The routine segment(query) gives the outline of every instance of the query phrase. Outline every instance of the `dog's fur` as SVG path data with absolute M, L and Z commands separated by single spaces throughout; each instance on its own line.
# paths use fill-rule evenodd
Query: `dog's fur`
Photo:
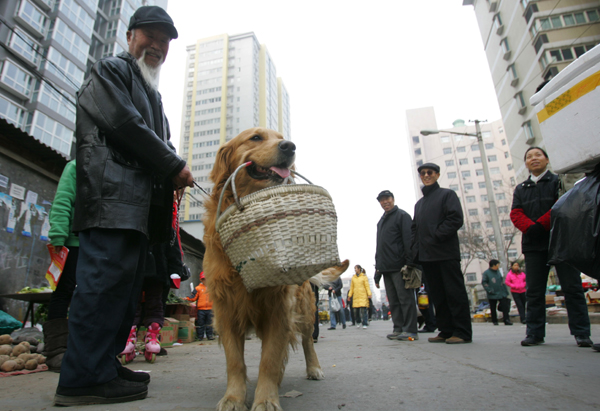
M 240 197 L 264 188 L 283 183 L 283 178 L 278 174 L 291 168 L 295 159 L 295 146 L 291 143 L 284 143 L 283 150 L 279 145 L 283 140 L 282 134 L 263 128 L 253 128 L 243 132 L 220 148 L 210 178 L 215 183 L 210 199 L 205 202 L 206 213 L 204 218 L 206 251 L 203 264 L 207 287 L 213 303 L 215 326 L 225 353 L 227 365 L 227 391 L 217 407 L 220 411 L 246 410 L 246 366 L 244 360 L 244 347 L 246 335 L 253 328 L 262 342 L 262 353 L 256 390 L 252 410 L 281 410 L 278 391 L 284 372 L 290 346 L 296 347 L 296 333 L 300 333 L 306 362 L 307 378 L 318 380 L 324 377 L 313 345 L 312 335 L 316 309 L 314 294 L 308 280 L 299 286 L 281 286 L 262 288 L 249 293 L 244 286 L 241 278 L 230 262 L 222 247 L 215 225 L 218 200 L 226 180 L 240 164 L 250 161 L 260 167 L 251 166 L 239 172 L 235 180 L 237 192 Z M 346 259 L 340 266 L 335 266 L 321 272 L 309 281 L 319 285 L 335 280 L 347 269 L 349 263 Z M 234 202 L 232 190 L 230 185 L 224 195 L 223 210 Z

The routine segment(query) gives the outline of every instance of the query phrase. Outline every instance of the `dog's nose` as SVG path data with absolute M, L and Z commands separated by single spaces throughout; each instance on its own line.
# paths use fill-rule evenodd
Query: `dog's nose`
M 286 140 L 284 140 L 280 142 L 278 146 L 279 148 L 286 156 L 291 157 L 295 155 L 295 151 L 296 147 L 294 143 L 290 141 Z

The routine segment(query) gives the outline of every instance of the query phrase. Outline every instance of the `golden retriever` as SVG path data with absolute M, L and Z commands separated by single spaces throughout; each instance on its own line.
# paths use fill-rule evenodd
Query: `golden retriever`
M 221 411 L 246 410 L 247 375 L 244 359 L 244 347 L 246 334 L 253 328 L 262 342 L 262 352 L 257 383 L 252 410 L 281 410 L 278 391 L 284 372 L 290 346 L 295 347 L 297 343 L 296 334 L 301 333 L 306 364 L 307 378 L 318 380 L 324 377 L 314 348 L 312 336 L 316 310 L 314 294 L 308 280 L 299 286 L 287 285 L 257 289 L 249 293 L 224 251 L 218 234 L 214 228 L 219 197 L 227 179 L 239 165 L 251 160 L 254 164 L 237 173 L 236 188 L 240 197 L 270 186 L 282 184 L 293 166 L 295 158 L 295 144 L 284 139 L 279 132 L 263 128 L 254 128 L 245 131 L 222 146 L 218 151 L 215 164 L 210 175 L 214 187 L 210 197 L 205 203 L 206 212 L 204 217 L 206 250 L 203 264 L 207 285 L 213 304 L 215 327 L 219 336 L 219 342 L 224 348 L 227 366 L 227 391 L 216 407 Z M 341 265 L 326 269 L 309 281 L 319 285 L 337 279 L 347 268 L 349 263 L 346 259 Z M 234 202 L 232 190 L 230 185 L 224 195 L 223 210 Z

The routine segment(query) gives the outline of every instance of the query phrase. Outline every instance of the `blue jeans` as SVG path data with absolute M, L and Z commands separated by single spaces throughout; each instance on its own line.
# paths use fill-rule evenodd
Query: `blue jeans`
M 336 312 L 335 312 L 330 309 L 330 321 L 331 327 L 335 328 L 337 324 L 336 319 Z M 341 308 L 339 312 L 340 317 L 342 325 L 346 325 L 345 315 L 344 310 L 344 308 Z M 338 296 L 337 299 L 341 307 L 343 307 L 342 298 L 341 296 Z M 329 297 L 329 305 L 331 308 L 331 303 L 333 298 L 337 298 L 335 297 Z

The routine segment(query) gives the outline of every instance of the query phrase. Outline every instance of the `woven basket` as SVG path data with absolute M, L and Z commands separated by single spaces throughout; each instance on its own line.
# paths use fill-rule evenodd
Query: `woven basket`
M 324 188 L 310 184 L 286 184 L 261 190 L 238 199 L 236 195 L 235 184 L 232 185 L 236 202 L 226 209 L 221 215 L 217 214 L 216 229 L 220 236 L 223 247 L 234 267 L 239 273 L 248 291 L 269 286 L 300 284 L 324 269 L 340 263 L 337 247 L 337 216 L 330 196 Z M 250 164 L 246 163 L 238 168 L 229 179 L 233 182 L 239 169 Z M 220 212 L 222 195 L 217 208 Z

